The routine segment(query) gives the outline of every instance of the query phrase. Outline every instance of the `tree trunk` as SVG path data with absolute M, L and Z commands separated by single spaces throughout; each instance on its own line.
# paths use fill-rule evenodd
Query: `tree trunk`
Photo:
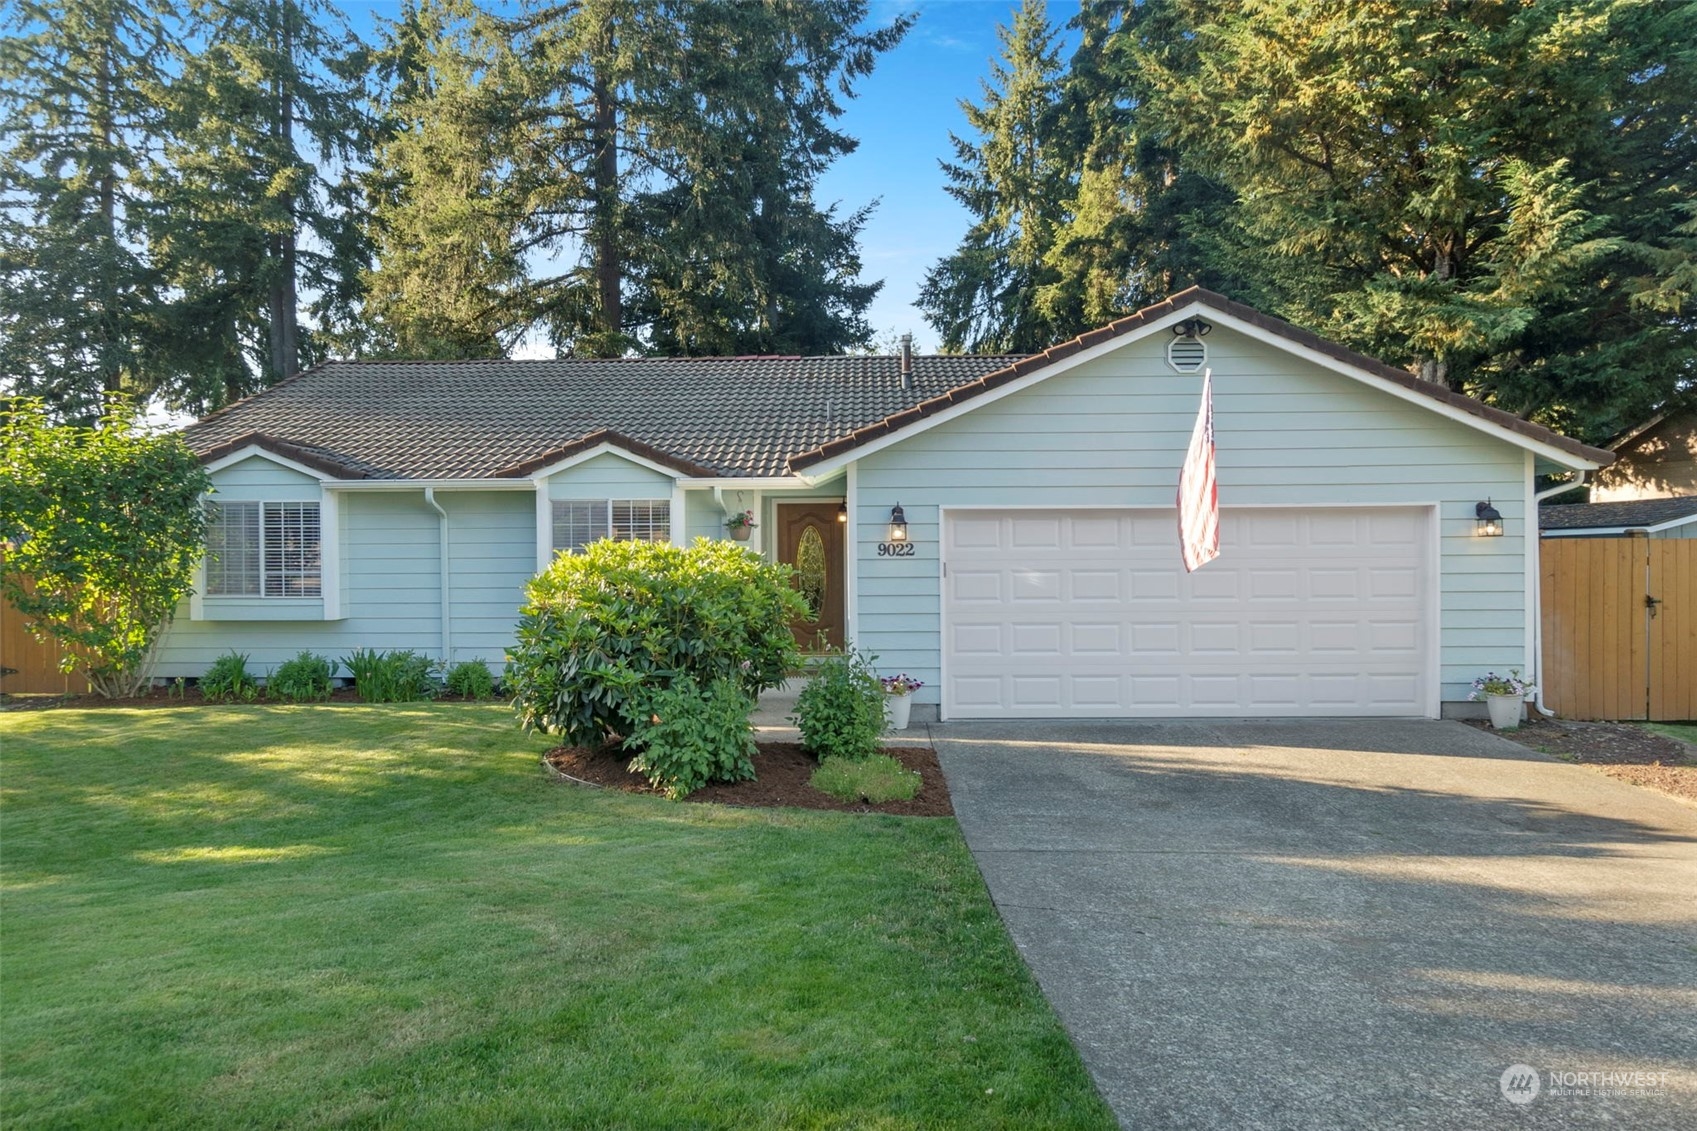
M 619 189 L 618 179 L 617 110 L 614 94 L 598 69 L 593 90 L 594 112 L 592 139 L 594 154 L 594 270 L 598 289 L 602 329 L 595 352 L 605 357 L 623 352 L 619 345 L 622 326 L 622 273 L 617 240 L 616 217 Z
M 113 107 L 113 44 L 116 34 L 115 22 L 104 29 L 106 34 L 99 48 L 97 77 L 98 105 L 93 108 L 94 127 L 100 149 L 97 161 L 103 268 L 109 276 L 97 282 L 101 294 L 100 339 L 96 344 L 102 388 L 107 395 L 119 393 L 122 387 L 122 369 L 116 321 L 118 298 L 113 289 L 111 278 L 116 272 L 119 244 L 116 221 L 116 174 L 113 163 L 115 125 Z
M 286 231 L 271 237 L 269 250 L 276 267 L 268 298 L 270 356 L 273 381 L 294 375 L 299 367 L 296 279 L 296 202 L 292 193 L 284 196 L 281 203 L 288 222 Z M 288 0 L 281 0 L 273 9 L 278 25 L 279 68 L 274 83 L 277 112 L 272 132 L 278 143 L 275 151 L 287 162 L 293 163 L 292 134 L 292 14 Z

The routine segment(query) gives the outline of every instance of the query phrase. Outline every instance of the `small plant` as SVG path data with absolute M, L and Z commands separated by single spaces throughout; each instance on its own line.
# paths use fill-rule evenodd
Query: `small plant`
M 231 651 L 217 658 L 200 679 L 199 686 L 204 697 L 210 700 L 251 702 L 259 696 L 259 688 L 257 682 L 247 669 L 249 656 Z
M 864 759 L 878 752 L 878 740 L 885 727 L 884 685 L 872 668 L 870 658 L 858 653 L 848 653 L 827 658 L 816 666 L 813 676 L 798 697 L 796 714 L 791 717 L 800 729 L 803 747 L 822 761 L 828 758 Z
M 749 716 L 755 704 L 733 679 L 716 679 L 703 690 L 689 677 L 680 677 L 667 688 L 656 690 L 642 699 L 643 714 L 623 746 L 638 751 L 629 764 L 630 771 L 640 773 L 672 799 L 679 799 L 712 782 L 749 780 L 755 776 L 752 758 L 755 748 Z
M 272 672 L 267 683 L 267 695 L 290 702 L 321 701 L 330 699 L 336 665 L 327 657 L 303 650 L 296 657 L 281 664 Z
M 186 677 L 175 677 L 167 687 L 167 697 L 181 700 L 186 698 L 187 682 Z
M 1468 699 L 1474 701 L 1488 695 L 1510 695 L 1522 698 L 1532 695 L 1536 690 L 1535 684 L 1521 679 L 1518 669 L 1514 669 L 1506 676 L 1500 676 L 1492 672 L 1474 680 Z
M 448 670 L 444 679 L 445 687 L 449 692 L 468 699 L 481 700 L 491 698 L 494 693 L 495 681 L 487 666 L 482 661 L 462 661 Z
M 340 660 L 354 681 L 355 688 L 361 699 L 367 702 L 408 702 L 432 697 L 436 690 L 432 660 L 411 650 L 380 651 L 360 649 Z
M 917 794 L 922 780 L 920 774 L 907 770 L 893 757 L 879 754 L 859 761 L 840 758 L 827 758 L 814 773 L 809 782 L 813 787 L 846 802 L 862 801 L 871 804 L 900 800 L 910 800 Z
M 731 516 L 725 521 L 726 528 L 732 530 L 753 529 L 757 526 L 753 510 L 749 510 Z
M 894 676 L 882 677 L 883 688 L 887 694 L 898 696 L 911 694 L 924 686 L 922 681 L 905 673 Z

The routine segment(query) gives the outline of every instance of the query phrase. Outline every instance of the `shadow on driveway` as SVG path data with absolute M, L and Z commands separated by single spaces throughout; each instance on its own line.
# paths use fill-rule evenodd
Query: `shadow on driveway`
M 946 724 L 931 729 L 964 832 L 1010 931 L 1125 1126 L 1143 1128 L 1446 1128 L 1619 1126 L 1697 1128 L 1697 808 L 1556 761 L 1460 724 L 1376 720 L 1361 722 Z M 1528 1104 L 1509 1103 L 1498 1086 L 1505 1068 L 1521 1063 L 1539 1070 L 1542 1093 Z M 1550 1074 L 1651 1073 L 1599 1084 Z

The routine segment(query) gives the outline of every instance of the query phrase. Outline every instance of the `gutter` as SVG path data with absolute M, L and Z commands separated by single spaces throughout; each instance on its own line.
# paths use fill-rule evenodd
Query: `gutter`
M 1541 551 L 1542 533 L 1537 529 L 1538 513 L 1543 500 L 1584 485 L 1589 471 L 1579 468 L 1573 482 L 1556 485 L 1533 495 L 1533 510 L 1528 522 L 1532 526 L 1533 562 L 1532 607 L 1529 611 L 1534 633 L 1533 654 L 1537 667 L 1533 705 L 1538 712 L 1549 719 L 1555 717 L 1555 713 L 1546 706 L 1544 700 L 1545 689 L 1543 648 L 1544 644 L 1541 593 Z
M 441 622 L 440 627 L 442 662 L 446 665 L 451 662 L 451 610 L 448 514 L 435 498 L 435 486 L 425 486 L 424 491 L 424 500 L 439 516 L 440 611 Z

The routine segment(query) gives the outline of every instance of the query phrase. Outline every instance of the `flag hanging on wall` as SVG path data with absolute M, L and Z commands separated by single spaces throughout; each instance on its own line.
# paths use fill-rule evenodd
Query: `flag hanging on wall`
M 1177 496 L 1181 551 L 1186 572 L 1191 572 L 1219 556 L 1219 517 L 1211 386 L 1211 370 L 1205 370 L 1201 402 L 1186 457 L 1180 473 Z

